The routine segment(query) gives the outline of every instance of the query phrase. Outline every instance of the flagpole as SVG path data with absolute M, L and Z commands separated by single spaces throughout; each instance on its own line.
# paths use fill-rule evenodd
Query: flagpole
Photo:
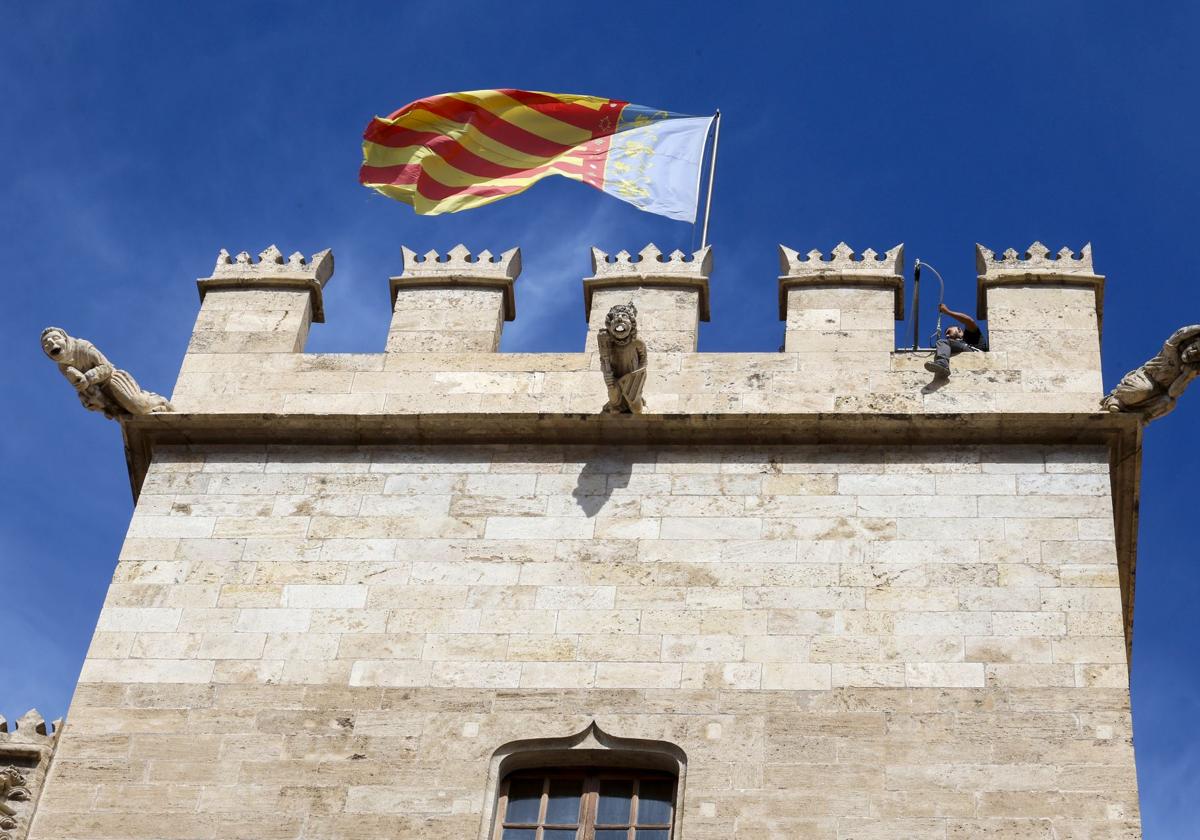
M 710 163 L 710 170 L 705 207 L 704 220 L 702 231 L 701 249 L 706 248 L 713 187 L 713 180 L 715 173 L 715 166 L 719 142 L 720 110 L 716 109 L 713 143 L 713 151 Z

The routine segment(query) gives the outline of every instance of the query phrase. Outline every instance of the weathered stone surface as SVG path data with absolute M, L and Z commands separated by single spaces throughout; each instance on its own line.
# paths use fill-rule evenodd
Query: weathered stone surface
M 495 258 L 486 250 L 476 256 L 460 243 L 443 256 L 431 250 L 422 257 L 407 247 L 402 248 L 405 268 L 400 276 L 391 278 L 393 313 L 387 344 L 387 353 L 468 353 L 493 352 L 498 349 L 503 323 L 516 317 L 514 284 L 521 271 L 520 249 L 514 248 Z
M 90 411 L 102 411 L 109 420 L 128 416 L 172 411 L 173 407 L 169 401 L 157 394 L 142 389 L 128 372 L 114 367 L 102 353 L 88 341 L 70 336 L 60 327 L 47 327 L 41 334 L 41 346 L 46 355 L 57 364 L 60 371 L 76 390 L 82 405 Z
M 1140 425 L 1134 417 L 1099 411 L 1099 279 L 1082 259 L 1060 266 L 1037 249 L 981 267 L 992 323 L 992 353 L 957 357 L 953 383 L 931 390 L 919 355 L 893 352 L 892 331 L 903 286 L 900 250 L 855 256 L 843 245 L 829 259 L 784 252 L 784 299 L 788 353 L 695 353 L 712 254 L 598 258 L 584 291 L 595 331 L 613 305 L 634 301 L 653 362 L 643 383 L 651 405 L 640 416 L 609 417 L 601 353 L 502 354 L 495 351 L 518 256 L 471 258 L 463 248 L 405 266 L 386 354 L 301 354 L 314 297 L 309 289 L 263 284 L 209 289 L 174 395 L 180 412 L 125 420 L 126 442 L 140 495 L 31 836 L 39 840 L 224 837 L 490 839 L 501 762 L 529 740 L 592 753 L 633 742 L 661 744 L 681 778 L 676 837 L 1138 837 L 1139 830 L 1127 677 Z
M 397 837 L 482 837 L 493 815 L 487 783 L 499 747 L 521 739 L 570 737 L 593 722 L 614 737 L 662 740 L 686 755 L 687 776 L 677 828 L 684 836 L 794 830 L 800 818 L 869 836 L 973 830 L 1001 834 L 1030 812 L 1060 834 L 1126 830 L 1138 819 L 1115 545 L 1085 535 L 1081 522 L 1112 519 L 1107 449 L 1093 446 L 564 446 L 524 445 L 321 447 L 290 446 L 161 448 L 149 475 L 84 674 L 34 838 L 92 838 L 281 831 L 296 837 L 328 837 L 331 821 L 348 837 L 373 825 Z M 287 802 L 286 820 L 268 829 L 262 810 Z M 260 792 L 254 797 L 228 796 L 231 778 Z M 219 478 L 179 489 L 168 476 Z
M 0 715 L 0 840 L 24 840 L 28 836 L 35 811 L 46 781 L 46 775 L 58 741 L 62 721 L 47 723 L 35 709 L 31 709 L 12 725 Z
M 640 337 L 653 352 L 693 353 L 697 347 L 699 321 L 709 321 L 708 281 L 712 265 L 712 249 L 708 247 L 688 257 L 678 250 L 665 258 L 656 246 L 649 244 L 635 258 L 624 250 L 612 257 L 596 248 L 591 249 L 593 275 L 583 281 L 585 315 L 589 318 L 589 333 L 595 333 L 604 328 L 607 314 L 613 306 L 632 302 L 645 319 Z
M 1173 410 L 1177 400 L 1193 379 L 1200 375 L 1200 325 L 1182 327 L 1167 340 L 1159 354 L 1138 368 L 1128 373 L 1101 403 L 1103 410 L 1136 412 L 1146 422 L 1165 416 Z

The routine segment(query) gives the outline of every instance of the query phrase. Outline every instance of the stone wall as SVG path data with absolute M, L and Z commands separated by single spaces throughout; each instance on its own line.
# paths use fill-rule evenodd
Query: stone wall
M 183 838 L 475 838 L 490 824 L 492 755 L 512 739 L 570 736 L 595 723 L 612 737 L 666 740 L 685 751 L 688 765 L 676 838 L 1126 838 L 1140 836 L 1107 448 L 1083 446 L 603 448 L 604 447 L 160 447 L 150 468 L 92 644 L 32 836 L 37 840 Z M 379 368 L 320 368 L 320 358 L 265 353 L 257 359 L 305 359 L 314 381 L 408 381 L 430 382 L 429 372 Z M 584 366 L 564 374 L 563 398 L 599 378 Z M 217 374 L 186 369 L 176 401 L 202 400 L 188 378 Z M 302 378 L 287 377 L 293 392 L 275 391 L 278 409 L 300 396 Z M 731 362 L 706 375 L 744 378 Z M 793 363 L 793 354 L 760 357 L 764 365 Z M 520 366 L 520 358 L 491 355 L 496 364 Z

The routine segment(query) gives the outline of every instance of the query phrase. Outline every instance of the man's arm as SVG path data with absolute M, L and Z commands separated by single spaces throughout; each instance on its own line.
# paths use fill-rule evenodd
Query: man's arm
M 953 311 L 943 303 L 939 305 L 939 312 L 949 316 L 960 322 L 968 329 L 976 331 L 980 331 L 978 324 L 973 318 L 965 313 Z

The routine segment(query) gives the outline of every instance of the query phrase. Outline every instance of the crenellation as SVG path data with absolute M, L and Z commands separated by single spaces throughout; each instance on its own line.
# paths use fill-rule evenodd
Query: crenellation
M 1094 275 L 1091 243 L 1085 244 L 1078 253 L 1065 246 L 1056 254 L 1051 257 L 1049 249 L 1040 242 L 1035 241 L 1021 256 L 1015 249 L 1008 248 L 998 259 L 993 251 L 980 244 L 976 244 L 976 262 L 978 275 L 997 275 L 1006 273 L 1063 274 Z
M 651 353 L 688 353 L 697 350 L 699 322 L 710 320 L 708 283 L 712 268 L 712 248 L 707 247 L 688 256 L 677 250 L 666 258 L 654 244 L 649 244 L 634 258 L 624 249 L 612 257 L 597 248 L 592 248 L 592 276 L 583 280 L 585 315 L 590 323 L 586 349 L 595 349 L 595 336 L 604 326 L 605 318 L 612 307 L 633 302 L 640 314 L 639 334 Z
M 520 248 L 512 248 L 496 258 L 487 249 L 474 256 L 462 243 L 442 256 L 432 249 L 422 257 L 408 247 L 402 247 L 404 266 L 402 274 L 390 280 L 393 311 L 387 346 L 387 353 L 494 352 L 498 349 L 503 323 L 516 318 L 514 284 L 521 271 Z
M 859 257 L 842 241 L 833 250 L 827 260 L 819 250 L 812 250 L 804 259 L 793 249 L 780 245 L 779 309 L 780 319 L 786 322 L 784 351 L 788 353 L 824 353 L 835 365 L 847 362 L 862 364 L 872 354 L 892 351 L 894 347 L 894 322 L 904 318 L 903 243 L 880 255 L 869 248 Z
M 234 258 L 222 248 L 210 277 L 196 280 L 202 304 L 188 348 L 188 354 L 267 353 L 302 352 L 312 322 L 324 323 L 323 288 L 333 274 L 334 264 L 332 251 L 328 249 L 314 254 L 307 262 L 298 251 L 286 260 L 274 244 L 262 252 L 257 263 L 244 251 Z

